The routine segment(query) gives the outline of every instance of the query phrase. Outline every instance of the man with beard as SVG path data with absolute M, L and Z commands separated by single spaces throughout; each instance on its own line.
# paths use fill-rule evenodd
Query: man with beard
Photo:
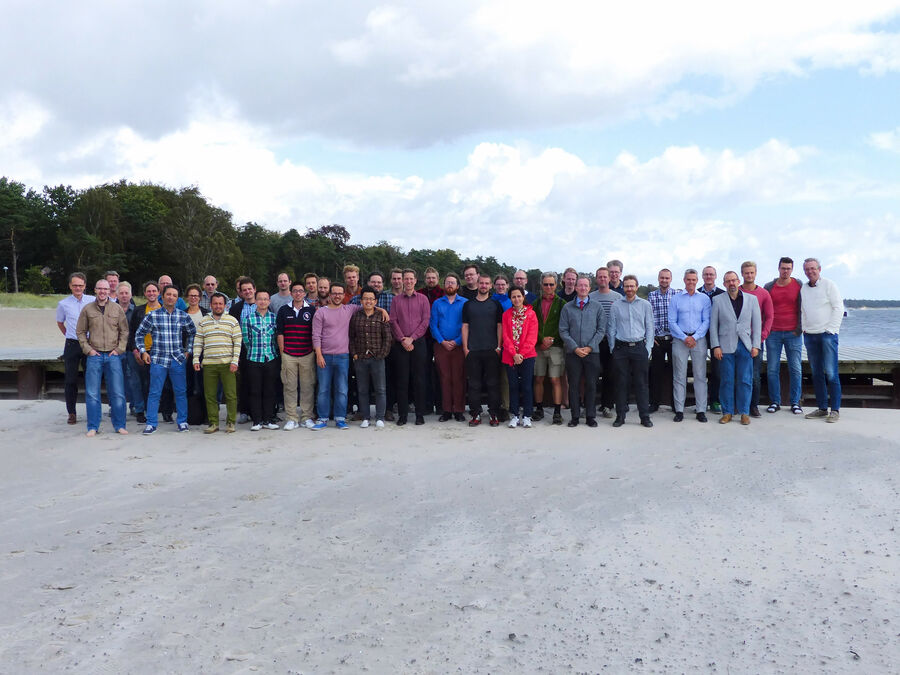
M 499 303 L 491 297 L 491 277 L 482 273 L 478 278 L 478 292 L 474 299 L 463 304 L 462 327 L 461 332 L 466 365 L 469 405 L 471 417 L 469 426 L 479 426 L 482 409 L 481 399 L 485 389 L 487 395 L 491 427 L 499 426 L 500 391 L 499 384 L 500 346 L 502 335 L 502 309 Z
M 462 319 L 463 307 L 467 300 L 458 294 L 460 283 L 459 277 L 453 273 L 447 273 L 444 282 L 444 296 L 436 300 L 432 306 L 430 320 L 430 331 L 435 343 L 435 360 L 440 378 L 442 407 L 443 411 L 438 421 L 444 422 L 454 418 L 458 421 L 464 421 L 465 401 L 465 359 L 462 348 Z

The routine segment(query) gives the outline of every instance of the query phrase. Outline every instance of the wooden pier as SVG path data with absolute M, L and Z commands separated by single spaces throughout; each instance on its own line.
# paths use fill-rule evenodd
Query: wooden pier
M 839 352 L 839 368 L 842 384 L 842 406 L 849 407 L 900 408 L 900 346 L 876 347 L 842 347 Z M 60 350 L 19 348 L 15 349 L 0 349 L 0 398 L 64 400 L 64 367 Z M 811 407 L 815 400 L 809 368 L 804 349 L 803 356 L 803 406 Z M 782 356 L 781 380 L 782 388 L 782 401 L 789 401 L 788 390 L 789 380 L 784 356 Z M 761 384 L 763 392 L 760 400 L 768 403 L 765 362 L 762 367 Z M 662 403 L 671 405 L 671 387 L 668 391 L 669 400 Z M 83 376 L 79 388 L 83 401 Z M 692 394 L 689 381 L 688 396 Z

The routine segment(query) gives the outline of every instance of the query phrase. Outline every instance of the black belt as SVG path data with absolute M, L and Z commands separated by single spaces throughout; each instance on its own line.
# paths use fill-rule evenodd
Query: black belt
M 655 340 L 666 341 L 664 342 L 672 341 L 672 336 L 670 335 L 665 335 L 661 336 L 656 336 Z
M 621 346 L 634 347 L 638 345 L 643 343 L 643 341 L 637 342 L 630 342 L 616 339 L 616 346 Z
M 688 332 L 684 334 L 687 336 L 692 336 L 696 333 L 692 332 Z

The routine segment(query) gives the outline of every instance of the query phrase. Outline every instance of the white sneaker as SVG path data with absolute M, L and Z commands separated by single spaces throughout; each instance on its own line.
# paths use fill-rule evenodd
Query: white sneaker
M 514 428 L 518 426 L 519 419 L 518 416 L 514 415 L 510 417 L 509 422 L 508 424 L 509 428 Z
M 269 422 L 263 425 L 265 429 L 272 430 L 276 430 L 281 429 L 279 425 L 273 422 Z
M 360 425 L 360 428 L 368 428 L 370 423 L 371 422 L 367 419 L 363 419 Z
M 379 419 L 380 420 L 376 420 L 375 426 L 377 427 L 375 428 L 384 428 L 385 424 L 384 421 Z
M 283 430 L 289 431 L 297 429 L 299 427 L 298 423 L 292 420 L 290 420 L 284 425 Z
M 255 424 L 249 428 L 252 431 L 259 431 L 262 429 L 262 425 L 260 424 Z
M 304 427 L 308 429 L 312 429 L 315 425 L 316 424 L 314 420 L 310 418 L 306 420 L 303 424 Z
M 522 422 L 521 426 L 525 428 L 531 428 L 532 426 L 532 420 L 531 418 L 526 416 L 522 418 Z

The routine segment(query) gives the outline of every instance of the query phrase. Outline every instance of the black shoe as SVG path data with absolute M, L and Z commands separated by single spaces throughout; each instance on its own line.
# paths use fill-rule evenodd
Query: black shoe
M 751 406 L 750 409 L 750 416 L 753 417 L 757 418 L 761 417 L 761 414 L 759 410 L 758 406 Z
M 571 428 L 573 427 L 577 427 L 579 423 L 578 418 L 573 418 L 568 422 L 567 426 Z
M 676 412 L 673 419 L 674 422 L 682 422 L 684 418 L 683 412 Z
M 542 407 L 536 407 L 533 412 L 532 417 L 532 421 L 541 421 L 544 417 L 544 411 Z
M 490 418 L 489 425 L 493 427 L 495 427 L 499 426 L 500 422 L 497 416 L 491 414 Z
M 707 423 L 707 417 L 705 413 L 703 412 L 698 412 L 696 416 L 698 422 L 705 423 Z
M 507 410 L 502 408 L 501 408 L 499 412 L 498 417 L 499 421 L 504 422 L 508 421 L 509 419 L 509 414 Z
M 465 421 L 465 417 L 463 413 L 459 412 L 453 414 L 454 419 L 459 422 L 461 422 Z
M 452 414 L 448 412 L 443 412 L 439 418 L 438 421 L 440 422 L 444 422 L 448 421 L 452 418 Z
M 589 427 L 593 428 L 598 426 L 598 424 L 595 417 L 588 417 L 586 420 L 586 425 Z
M 652 415 L 652 413 L 656 413 L 659 409 L 659 405 L 657 404 L 651 404 L 649 407 L 649 411 Z
M 614 421 L 612 425 L 612 426 L 617 428 L 623 426 L 625 422 L 625 418 L 617 416 Z
M 146 424 L 146 416 L 144 412 L 139 412 L 138 414 L 137 412 L 135 418 L 137 423 L 142 424 Z
M 563 419 L 560 412 L 554 412 L 552 420 L 552 424 L 555 425 L 562 425 L 563 421 Z
M 162 417 L 164 422 L 168 423 L 172 423 L 174 422 L 172 414 L 163 414 Z
M 390 410 L 385 411 L 385 418 L 384 416 L 385 421 L 394 421 L 395 419 L 394 413 Z
M 425 421 L 423 415 L 416 415 L 415 424 L 416 425 L 424 425 Z
M 402 426 L 406 424 L 407 422 L 407 417 L 405 416 L 400 416 L 397 418 L 396 425 L 398 426 Z
M 641 420 L 641 425 L 648 428 L 652 428 L 653 427 L 653 423 L 649 417 L 648 417 Z

